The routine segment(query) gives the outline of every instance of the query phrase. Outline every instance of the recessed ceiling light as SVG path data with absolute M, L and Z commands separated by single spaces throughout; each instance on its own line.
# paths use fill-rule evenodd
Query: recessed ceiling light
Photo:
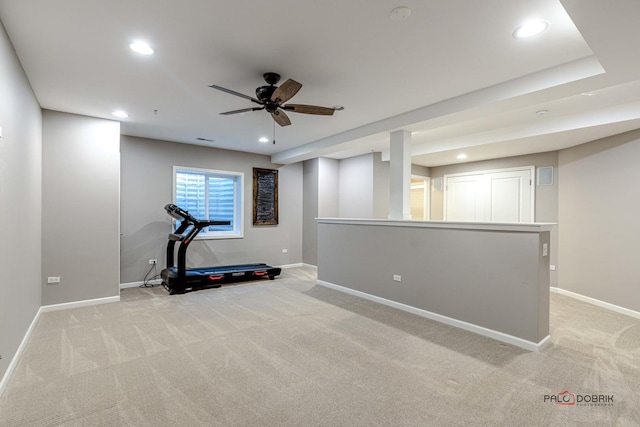
M 536 110 L 536 114 L 539 116 L 543 116 L 549 112 L 547 109 L 542 109 L 537 111 Z
M 136 42 L 132 42 L 129 46 L 132 50 L 140 54 L 145 55 L 150 55 L 154 54 L 154 50 L 150 47 L 150 45 L 143 41 L 134 41 Z
M 117 110 L 110 113 L 114 116 L 120 118 L 127 118 L 128 116 L 128 115 L 125 111 L 121 110 Z
M 590 91 L 588 92 L 582 92 L 581 95 L 584 96 L 590 97 L 594 95 L 594 91 Z
M 458 160 L 462 160 L 467 159 L 468 156 L 466 154 L 462 153 L 460 154 L 458 154 L 457 157 Z
M 549 23 L 545 21 L 537 20 L 532 20 L 526 22 L 521 26 L 514 31 L 513 36 L 516 39 L 532 37 L 540 34 L 545 31 L 549 27 Z
M 261 143 L 265 143 L 269 142 L 269 138 L 265 137 L 260 137 L 258 141 Z

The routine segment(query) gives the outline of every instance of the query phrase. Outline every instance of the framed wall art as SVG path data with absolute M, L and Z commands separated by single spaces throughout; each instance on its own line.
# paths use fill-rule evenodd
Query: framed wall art
M 269 169 L 253 168 L 253 225 L 278 225 L 278 171 Z

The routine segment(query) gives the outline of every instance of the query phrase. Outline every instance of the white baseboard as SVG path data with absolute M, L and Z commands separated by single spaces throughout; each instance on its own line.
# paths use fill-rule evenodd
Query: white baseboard
M 57 311 L 80 307 L 96 305 L 120 301 L 120 296 L 113 296 L 111 297 L 107 297 L 89 300 L 77 301 L 66 303 L 57 304 L 42 306 L 40 309 L 41 312 L 48 312 Z
M 130 288 L 143 286 L 146 283 L 143 281 L 138 281 L 136 282 L 122 283 L 119 285 L 120 289 Z M 162 279 L 154 279 L 148 281 L 147 284 L 158 285 L 162 283 Z
M 305 265 L 301 263 L 295 263 L 293 264 L 288 264 L 276 266 L 283 269 L 295 268 L 302 267 Z
M 72 308 L 88 306 L 113 302 L 117 302 L 121 299 L 117 296 L 109 297 L 58 304 L 42 306 L 40 307 L 25 334 L 4 375 L 0 381 L 0 397 L 5 389 L 8 382 L 16 367 L 20 357 L 32 333 L 34 328 L 42 313 L 63 310 Z
M 376 296 L 321 280 L 317 280 L 317 284 L 349 294 L 398 309 L 445 324 L 459 328 L 506 343 L 531 351 L 537 352 L 543 349 L 549 343 L 550 337 L 549 335 L 537 343 L 526 340 L 497 331 L 428 311 L 401 303 Z
M 290 264 L 277 266 L 284 269 L 293 268 L 307 267 L 317 269 L 317 267 L 309 264 L 301 263 L 297 263 L 293 264 Z
M 42 312 L 42 307 L 40 307 L 31 323 L 26 332 L 18 348 L 7 368 L 4 375 L 0 381 L 0 396 L 2 396 L 7 384 L 17 365 L 19 358 L 23 351 L 40 316 Z
M 640 319 L 640 312 L 629 309 L 589 297 L 556 287 L 550 287 L 551 292 L 570 297 L 593 305 L 613 311 L 622 314 L 630 316 L 635 318 Z

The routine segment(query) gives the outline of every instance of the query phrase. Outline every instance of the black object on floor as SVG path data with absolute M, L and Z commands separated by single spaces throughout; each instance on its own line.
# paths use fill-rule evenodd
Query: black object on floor
M 251 280 L 267 277 L 272 280 L 281 273 L 281 268 L 273 267 L 263 263 L 194 268 L 186 268 L 186 253 L 188 246 L 202 229 L 214 225 L 229 225 L 230 221 L 213 221 L 199 220 L 191 215 L 186 211 L 173 204 L 167 204 L 163 209 L 172 217 L 182 222 L 175 233 L 169 234 L 169 240 L 167 248 L 166 261 L 167 268 L 161 270 L 162 285 L 172 294 L 183 293 L 194 290 L 220 287 L 224 283 Z M 178 253 L 178 266 L 174 266 L 174 253 L 176 242 L 180 242 Z

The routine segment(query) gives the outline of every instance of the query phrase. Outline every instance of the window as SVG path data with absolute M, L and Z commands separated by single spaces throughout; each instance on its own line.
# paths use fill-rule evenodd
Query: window
M 185 210 L 198 219 L 230 221 L 231 225 L 211 226 L 203 229 L 197 237 L 202 238 L 236 238 L 243 237 L 242 227 L 243 221 L 243 211 L 242 206 L 243 194 L 243 173 L 180 167 L 174 166 L 174 184 L 173 189 L 174 193 L 173 200 L 174 204 Z M 176 221 L 175 228 L 179 227 L 180 222 Z

